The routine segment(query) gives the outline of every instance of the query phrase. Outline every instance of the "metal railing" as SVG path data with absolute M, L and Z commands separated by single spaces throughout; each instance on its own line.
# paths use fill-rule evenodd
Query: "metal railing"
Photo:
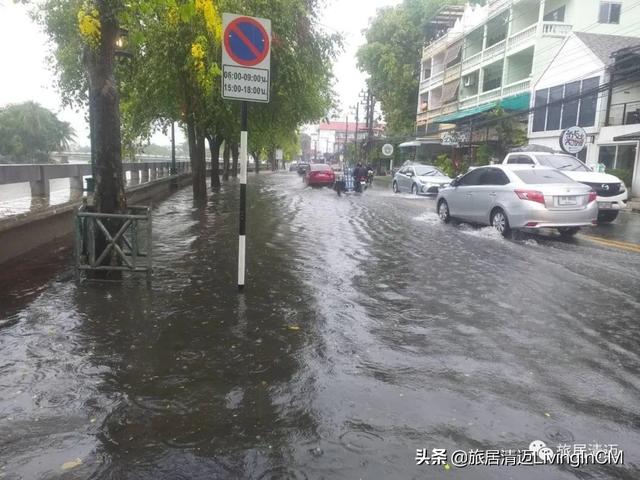
M 84 202 L 75 215 L 75 246 L 74 251 L 76 280 L 80 281 L 82 272 L 117 271 L 121 272 L 146 273 L 146 281 L 150 284 L 152 272 L 152 211 L 151 206 L 132 206 L 127 208 L 127 212 L 122 214 L 108 214 L 95 212 Z
M 640 99 L 639 101 L 620 103 L 611 105 L 608 117 L 607 126 L 615 126 L 636 124 L 640 124 Z

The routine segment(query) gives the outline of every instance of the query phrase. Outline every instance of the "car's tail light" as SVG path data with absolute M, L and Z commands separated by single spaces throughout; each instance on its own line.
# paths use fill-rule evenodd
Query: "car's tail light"
M 594 191 L 592 190 L 589 192 L 588 203 L 590 203 L 596 200 L 597 196 L 597 193 Z
M 539 191 L 531 190 L 524 190 L 518 189 L 514 191 L 520 199 L 527 200 L 539 203 L 545 206 L 545 201 L 543 193 Z

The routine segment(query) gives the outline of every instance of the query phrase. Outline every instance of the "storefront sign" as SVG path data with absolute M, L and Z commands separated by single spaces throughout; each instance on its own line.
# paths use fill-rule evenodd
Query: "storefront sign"
M 560 148 L 565 152 L 574 155 L 583 150 L 587 142 L 587 135 L 584 128 L 577 126 L 567 128 L 563 131 L 560 137 Z
M 385 144 L 384 146 L 383 144 L 382 151 L 383 155 L 387 156 L 391 156 L 392 155 L 394 150 L 393 145 L 389 144 Z
M 441 145 L 446 146 L 457 146 L 462 143 L 467 143 L 467 134 L 464 132 L 458 132 L 452 131 L 454 132 L 446 132 L 442 135 L 441 140 Z

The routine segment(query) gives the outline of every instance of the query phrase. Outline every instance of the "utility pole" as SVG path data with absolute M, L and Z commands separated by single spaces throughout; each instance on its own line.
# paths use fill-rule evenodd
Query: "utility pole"
M 348 139 L 349 127 L 348 112 L 345 119 L 345 133 L 344 150 L 343 162 L 343 167 L 344 169 L 344 164 L 346 164 L 348 148 Z
M 358 150 L 358 140 L 359 118 L 359 108 L 360 104 L 359 101 L 356 105 L 356 121 L 355 132 L 354 153 L 354 166 L 358 163 L 358 159 L 359 155 Z

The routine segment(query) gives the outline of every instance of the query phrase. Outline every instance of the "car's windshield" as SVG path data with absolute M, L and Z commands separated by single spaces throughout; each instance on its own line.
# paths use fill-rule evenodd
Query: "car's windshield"
M 575 157 L 568 155 L 563 155 L 549 154 L 547 155 L 536 155 L 538 162 L 542 165 L 561 170 L 574 171 L 589 171 L 585 164 Z
M 414 166 L 417 175 L 420 176 L 444 176 L 444 174 L 436 168 L 432 166 Z

